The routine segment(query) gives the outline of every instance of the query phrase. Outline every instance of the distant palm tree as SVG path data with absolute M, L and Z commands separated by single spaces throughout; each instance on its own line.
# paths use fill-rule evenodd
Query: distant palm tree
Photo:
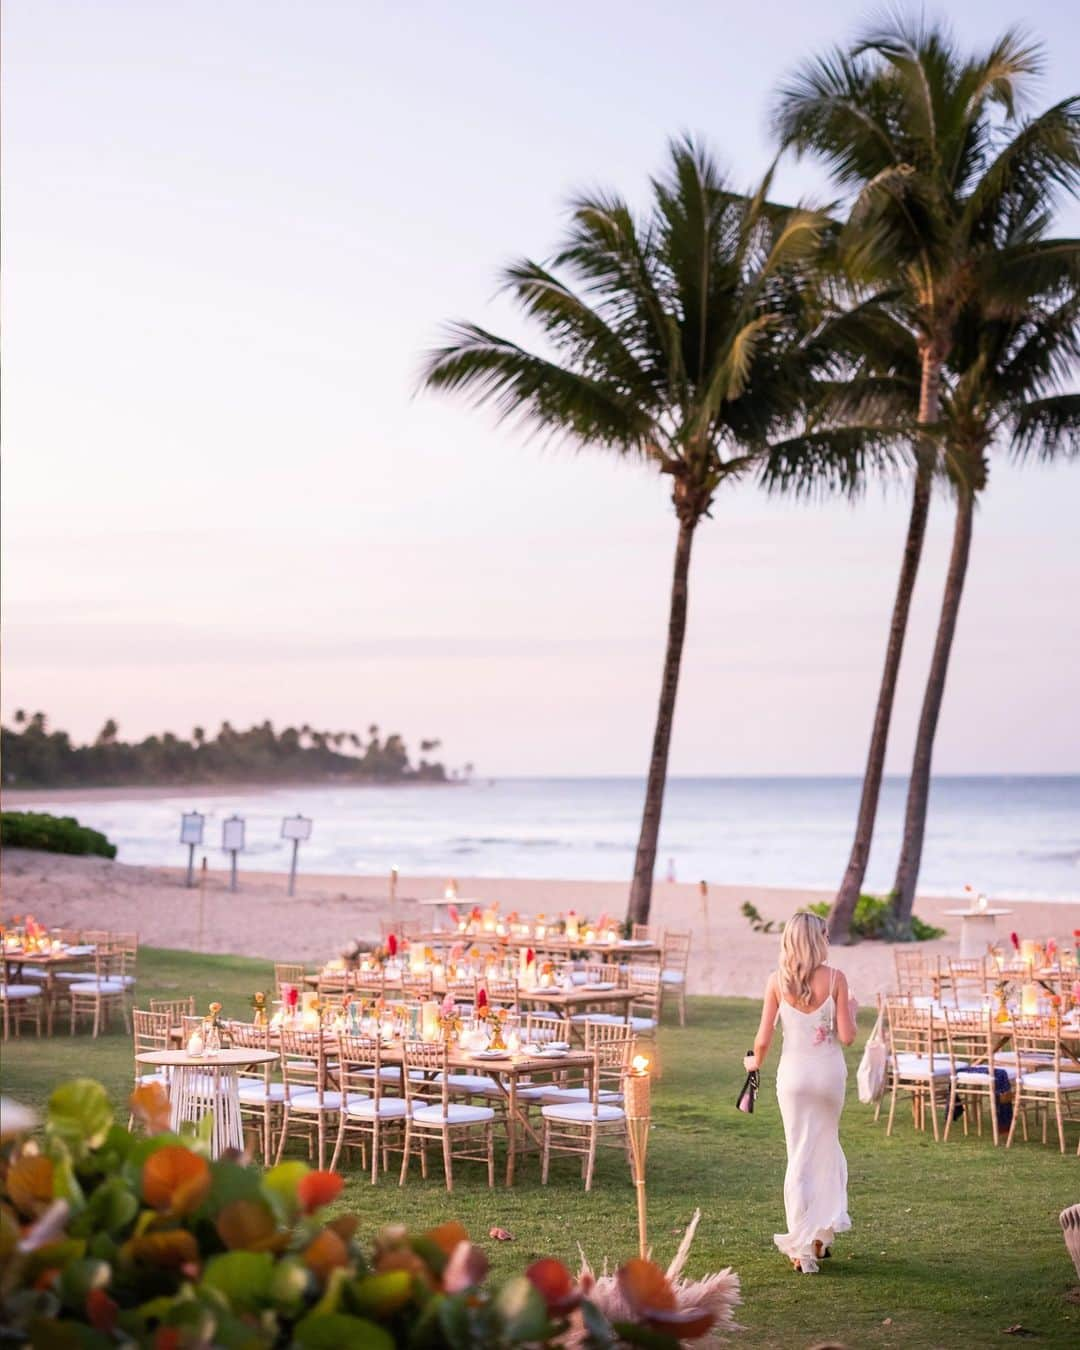
M 1040 50 L 1011 29 L 978 58 L 964 58 L 944 28 L 895 17 L 848 50 L 836 51 L 805 66 L 779 95 L 774 123 L 781 143 L 825 160 L 839 186 L 855 194 L 840 246 L 856 282 L 893 288 L 895 308 L 916 338 L 920 371 L 916 420 L 925 431 L 918 444 L 911 509 L 851 854 L 830 915 L 833 940 L 846 941 L 867 865 L 884 766 L 890 720 L 912 596 L 923 547 L 933 479 L 938 466 L 941 381 L 963 307 L 976 291 L 1002 300 L 1023 287 L 1022 276 L 1036 267 L 1048 281 L 1067 274 L 1076 262 L 1038 240 L 1004 239 L 993 228 L 1003 205 L 1025 193 L 1045 194 L 1073 173 L 1075 100 L 1065 100 L 1029 122 L 1016 123 L 1017 90 L 1041 65 Z
M 1044 460 L 1080 454 L 1080 394 L 1059 392 L 1075 370 L 1080 354 L 1080 266 L 1074 283 L 1042 294 L 1035 274 L 1036 292 L 1024 308 L 1013 298 L 1004 310 L 973 303 L 960 319 L 949 364 L 956 373 L 943 396 L 945 469 L 957 503 L 954 532 L 937 633 L 918 726 L 894 890 L 898 921 L 905 925 L 910 922 L 921 861 L 929 795 L 932 751 L 969 558 L 976 502 L 988 479 L 990 450 L 996 445 L 1008 447 L 1017 458 L 1035 455 Z M 1037 222 L 1024 209 L 1016 222 L 1022 235 L 1037 229 Z M 1042 205 L 1030 204 L 1045 219 Z M 1080 240 L 1072 246 L 1080 253 Z
M 550 435 L 648 462 L 669 479 L 678 525 L 665 658 L 628 914 L 636 922 L 648 917 L 687 613 L 689 565 L 695 531 L 720 489 L 753 471 L 769 438 L 793 434 L 811 393 L 812 373 L 829 351 L 823 336 L 808 337 L 818 320 L 813 274 L 825 219 L 817 212 L 768 202 L 769 179 L 751 198 L 732 192 L 705 150 L 688 140 L 673 144 L 667 175 L 653 182 L 651 207 L 639 219 L 618 196 L 593 192 L 574 201 L 568 236 L 549 267 L 524 259 L 504 271 L 504 284 L 556 354 L 546 358 L 468 322 L 453 326 L 448 344 L 427 354 L 424 381 L 432 389 L 466 392 Z

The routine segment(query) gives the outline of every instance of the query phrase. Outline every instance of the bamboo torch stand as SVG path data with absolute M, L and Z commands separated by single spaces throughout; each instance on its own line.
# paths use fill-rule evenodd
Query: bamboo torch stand
M 647 1058 L 637 1056 L 627 1077 L 625 1088 L 625 1103 L 632 1164 L 633 1179 L 636 1191 L 639 1256 L 644 1259 L 647 1254 L 646 1164 L 651 1112 L 651 1083 Z

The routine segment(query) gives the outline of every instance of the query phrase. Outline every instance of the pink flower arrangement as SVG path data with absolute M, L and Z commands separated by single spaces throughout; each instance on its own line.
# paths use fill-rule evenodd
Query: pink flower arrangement
M 441 1007 L 441 1014 L 444 1018 L 448 1018 L 454 1015 L 456 1007 L 453 995 L 448 992 L 443 999 Z
M 450 920 L 456 925 L 460 922 L 459 911 L 455 905 L 449 905 L 447 911 Z

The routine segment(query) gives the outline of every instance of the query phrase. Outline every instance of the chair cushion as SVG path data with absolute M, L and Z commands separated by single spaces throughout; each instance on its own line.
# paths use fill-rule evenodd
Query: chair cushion
M 664 969 L 661 974 L 661 978 L 664 983 L 671 984 L 682 984 L 685 980 L 685 975 L 682 971 L 670 969 Z
M 122 995 L 125 991 L 125 986 L 118 981 L 108 980 L 97 982 L 75 983 L 70 986 L 70 993 L 84 996 L 105 995 Z
M 19 999 L 38 998 L 42 996 L 42 989 L 36 985 L 16 984 L 0 985 L 0 997 L 7 999 Z
M 594 1119 L 600 1122 L 613 1122 L 625 1119 L 625 1112 L 618 1106 L 600 1103 L 594 1108 L 591 1102 L 585 1102 L 544 1105 L 540 1111 L 544 1118 L 562 1122 L 585 1124 L 591 1123 Z
M 629 1019 L 631 1027 L 636 1031 L 651 1031 L 655 1030 L 657 1025 L 656 1020 L 648 1017 L 634 1016 Z M 617 1022 L 622 1019 L 616 1019 Z
M 403 1098 L 388 1097 L 380 1099 L 378 1106 L 378 1115 L 380 1119 L 403 1119 L 408 1113 L 408 1104 Z M 373 1098 L 362 1099 L 350 1098 L 346 1111 L 347 1116 L 354 1118 L 375 1118 L 375 1102 Z
M 958 1084 L 982 1086 L 988 1085 L 989 1075 L 985 1070 L 981 1071 L 959 1069 L 956 1076 Z M 1004 1072 L 1012 1082 L 1017 1075 L 1015 1066 L 1010 1066 L 1005 1064 L 995 1063 L 995 1069 Z
M 400 1066 L 393 1065 L 380 1066 L 378 1073 L 381 1081 L 398 1082 L 402 1076 Z M 374 1079 L 376 1075 L 374 1067 L 357 1071 L 357 1076 L 363 1078 Z
M 1021 1086 L 1034 1088 L 1054 1090 L 1055 1085 L 1055 1077 L 1053 1069 L 1022 1073 L 1020 1080 Z M 1074 1072 L 1061 1071 L 1058 1077 L 1061 1090 L 1066 1091 L 1080 1091 L 1080 1073 Z
M 570 1020 L 577 1024 L 588 1022 L 595 1022 L 609 1025 L 622 1024 L 625 1020 L 624 1016 L 607 1013 L 595 1012 L 573 1014 Z
M 420 1124 L 439 1124 L 445 1122 L 451 1124 L 465 1124 L 484 1123 L 494 1120 L 495 1113 L 492 1108 L 453 1103 L 448 1105 L 445 1117 L 441 1104 L 416 1107 L 413 1112 L 413 1119 Z
M 546 1089 L 542 1088 L 541 1092 L 545 1094 L 544 1100 L 551 1103 L 566 1102 L 587 1102 L 591 1101 L 590 1089 L 585 1087 L 571 1088 L 561 1088 L 554 1085 Z M 624 1097 L 621 1093 L 611 1090 L 600 1089 L 598 1095 L 600 1102 L 618 1105 L 622 1103 Z
M 268 1101 L 273 1102 L 283 1102 L 285 1095 L 284 1083 L 272 1081 L 268 1084 L 252 1078 L 241 1078 L 238 1083 L 238 1095 L 241 1102 L 247 1104 L 262 1104 Z
M 341 1110 L 342 1095 L 340 1091 L 324 1091 L 321 1102 L 318 1094 L 313 1088 L 290 1092 L 289 1104 L 292 1109 L 306 1112 L 337 1111 Z
M 911 1053 L 899 1053 L 896 1058 L 901 1077 L 930 1079 L 931 1075 L 930 1070 L 930 1062 L 927 1058 Z M 951 1070 L 947 1060 L 935 1059 L 933 1069 L 933 1076 L 935 1080 L 941 1078 L 947 1079 L 951 1077 Z
M 448 1078 L 449 1086 L 453 1091 L 487 1095 L 503 1096 L 502 1088 L 491 1078 L 483 1074 L 451 1073 Z M 443 1077 L 441 1073 L 435 1076 L 434 1082 L 441 1082 Z
M 45 980 L 47 977 L 47 972 L 39 967 L 34 967 L 24 966 L 20 972 L 20 978 L 24 980 Z
M 155 1083 L 159 1083 L 164 1086 L 168 1086 L 168 1076 L 164 1073 L 156 1073 L 152 1074 L 140 1075 L 136 1081 L 138 1085 L 149 1085 Z

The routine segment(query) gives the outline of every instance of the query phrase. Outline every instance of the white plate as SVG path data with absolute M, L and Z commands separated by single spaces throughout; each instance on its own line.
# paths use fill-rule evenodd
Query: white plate
M 471 1058 L 476 1059 L 504 1059 L 510 1057 L 510 1052 L 505 1050 L 500 1050 L 485 1049 L 470 1052 Z
M 568 1054 L 568 1050 L 561 1048 L 542 1047 L 536 1049 L 531 1052 L 535 1057 L 556 1059 L 564 1057 Z
M 581 987 L 586 991 L 606 991 L 614 989 L 618 986 L 613 982 L 593 982 Z

